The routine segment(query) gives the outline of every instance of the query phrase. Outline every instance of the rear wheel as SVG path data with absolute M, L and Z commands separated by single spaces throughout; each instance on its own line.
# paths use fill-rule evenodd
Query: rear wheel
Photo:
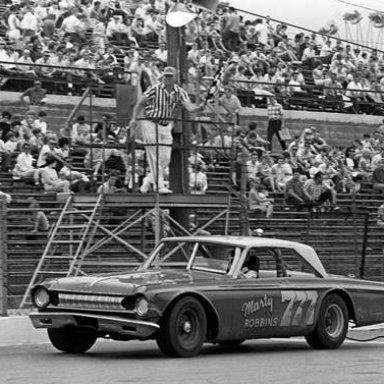
M 58 329 L 48 329 L 48 335 L 51 342 L 54 347 L 59 350 L 63 352 L 72 353 L 83 353 L 89 350 L 93 346 L 97 339 L 97 336 L 89 332 L 84 331 L 74 328 L 62 328 Z
M 174 306 L 166 315 L 157 337 L 157 343 L 161 351 L 166 355 L 172 357 L 189 357 L 197 355 L 200 351 L 206 337 L 207 329 L 207 321 L 205 312 L 201 303 L 196 299 L 192 297 L 184 297 L 174 305 Z
M 326 297 L 323 301 L 320 310 L 316 326 L 314 330 L 310 334 L 305 337 L 310 346 L 316 349 L 335 349 L 342 345 L 346 337 L 348 326 L 348 309 L 343 299 L 337 295 L 333 294 Z

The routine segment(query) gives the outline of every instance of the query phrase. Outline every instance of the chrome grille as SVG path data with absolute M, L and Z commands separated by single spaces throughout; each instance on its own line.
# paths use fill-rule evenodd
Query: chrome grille
M 109 310 L 125 310 L 121 303 L 124 297 L 120 296 L 94 295 L 80 294 L 62 293 L 58 293 L 58 307 L 74 307 L 84 309 Z

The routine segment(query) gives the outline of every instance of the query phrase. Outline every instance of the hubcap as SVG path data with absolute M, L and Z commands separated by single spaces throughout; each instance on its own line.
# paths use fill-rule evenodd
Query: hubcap
M 185 321 L 182 327 L 183 331 L 188 334 L 192 332 L 192 325 L 190 321 Z
M 330 337 L 336 338 L 337 337 L 342 333 L 343 329 L 343 313 L 341 309 L 338 305 L 331 305 L 328 309 L 325 317 L 325 321 L 326 331 Z

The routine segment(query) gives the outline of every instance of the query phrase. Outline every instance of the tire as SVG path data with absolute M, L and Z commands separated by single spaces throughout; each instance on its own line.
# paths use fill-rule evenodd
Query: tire
M 239 339 L 235 340 L 230 340 L 222 341 L 218 343 L 220 346 L 227 347 L 236 347 L 242 344 L 245 340 L 243 339 Z
M 311 347 L 315 349 L 335 349 L 341 346 L 345 339 L 348 329 L 348 310 L 344 301 L 339 295 L 331 294 L 324 299 L 321 305 L 315 329 L 309 334 L 305 336 L 306 340 Z
M 95 343 L 97 339 L 97 336 L 89 332 L 79 330 L 75 328 L 62 328 L 58 329 L 48 329 L 48 335 L 51 342 L 54 347 L 59 350 L 63 352 L 70 353 L 83 353 L 89 350 Z
M 184 297 L 174 305 L 174 306 L 165 316 L 157 337 L 157 343 L 161 351 L 166 355 L 170 357 L 191 357 L 197 355 L 200 351 L 205 340 L 207 331 L 207 318 L 202 304 L 196 299 L 192 297 Z

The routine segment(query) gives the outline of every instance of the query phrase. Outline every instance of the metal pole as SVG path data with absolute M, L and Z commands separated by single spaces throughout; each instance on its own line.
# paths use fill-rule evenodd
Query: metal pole
M 364 280 L 365 274 L 366 252 L 367 248 L 368 238 L 369 216 L 369 215 L 370 214 L 366 213 L 364 219 L 363 241 L 362 247 L 361 262 L 360 266 L 359 277 Z
M 7 316 L 8 302 L 8 270 L 7 239 L 7 211 L 6 200 L 5 196 L 0 196 L 0 260 L 0 316 Z
M 158 123 L 156 120 L 156 127 L 155 125 L 156 135 L 156 177 L 153 175 L 156 193 L 155 214 L 155 242 L 156 246 L 159 243 L 160 239 L 160 219 L 159 214 L 160 216 L 159 187 L 159 136 Z

